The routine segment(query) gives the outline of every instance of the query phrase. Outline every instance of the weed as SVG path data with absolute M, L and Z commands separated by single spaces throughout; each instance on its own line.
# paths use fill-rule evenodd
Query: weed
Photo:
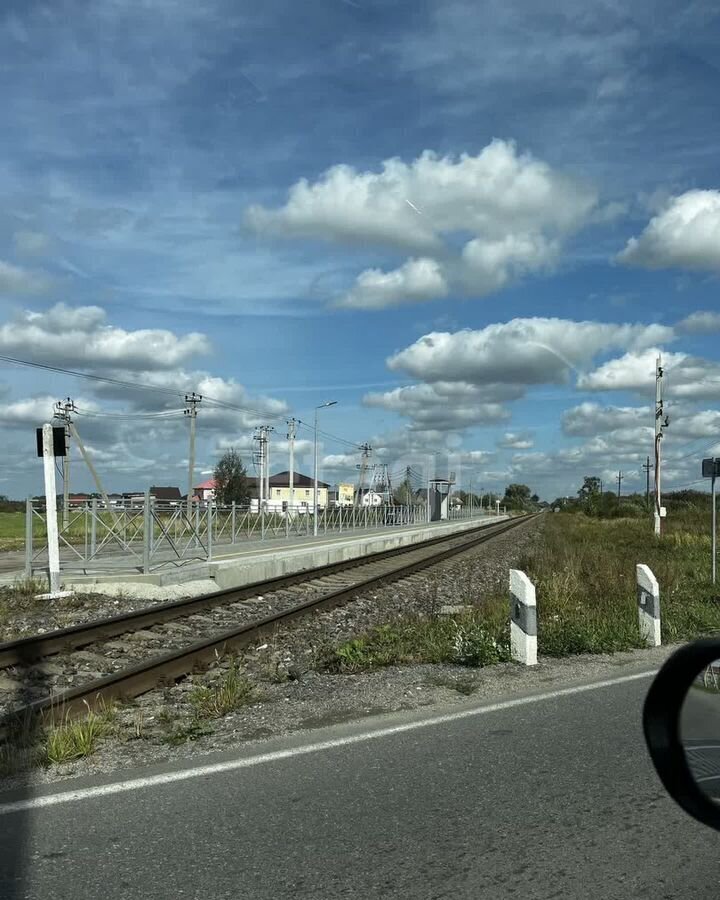
M 90 711 L 85 719 L 72 721 L 66 716 L 65 720 L 59 725 L 50 727 L 46 735 L 44 745 L 44 757 L 47 762 L 57 764 L 89 756 L 93 754 L 97 748 L 98 739 L 107 732 L 107 725 L 103 718 Z
M 338 645 L 326 659 L 324 668 L 338 672 L 354 672 L 386 666 L 413 663 L 458 663 L 471 666 L 483 666 L 507 659 L 509 655 L 505 625 L 492 614 L 482 617 L 479 610 L 472 609 L 456 619 L 444 618 L 433 620 L 417 617 L 407 617 L 373 629 L 363 635 Z
M 213 734 L 213 728 L 207 723 L 196 718 L 190 720 L 177 725 L 163 736 L 163 742 L 172 746 L 178 746 L 188 742 L 197 740 L 202 737 Z
M 191 691 L 189 698 L 198 715 L 209 718 L 219 718 L 250 702 L 254 699 L 255 689 L 251 681 L 246 677 L 238 673 L 237 668 L 233 665 L 218 681 L 211 685 L 198 687 Z
M 462 621 L 453 622 L 455 629 L 453 644 L 453 661 L 461 665 L 472 666 L 483 666 L 510 660 L 509 645 L 509 635 L 504 635 L 499 641 L 498 636 L 493 636 L 487 628 L 478 620 Z

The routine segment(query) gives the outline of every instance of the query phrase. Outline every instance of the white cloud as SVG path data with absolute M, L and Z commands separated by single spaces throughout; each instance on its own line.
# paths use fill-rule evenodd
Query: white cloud
M 366 394 L 362 401 L 365 406 L 385 409 L 411 419 L 413 429 L 424 430 L 460 429 L 497 423 L 508 418 L 509 413 L 499 400 L 514 399 L 519 395 L 517 389 L 510 386 L 493 385 L 490 390 L 462 382 L 437 382 L 433 384 L 420 384 L 405 386 L 382 393 Z
M 497 239 L 476 238 L 468 242 L 463 248 L 462 257 L 465 266 L 460 277 L 469 293 L 484 294 L 501 288 L 528 273 L 548 268 L 555 262 L 562 246 L 558 240 L 550 240 L 540 234 L 509 234 Z
M 534 445 L 534 441 L 531 435 L 526 432 L 520 433 L 506 432 L 498 443 L 498 447 L 504 449 L 527 450 L 531 449 Z
M 144 329 L 129 331 L 106 323 L 106 314 L 100 307 L 70 307 L 60 303 L 41 313 L 26 310 L 0 327 L 0 350 L 4 353 L 53 365 L 87 369 L 109 368 L 113 367 L 126 370 L 159 370 L 174 367 L 192 357 L 210 352 L 210 345 L 206 336 L 195 332 L 180 336 L 166 329 Z
M 720 190 L 691 190 L 668 201 L 660 212 L 652 218 L 640 236 L 631 238 L 624 249 L 618 256 L 618 260 L 627 264 L 656 269 L 676 266 L 696 270 L 720 270 Z
M 580 377 L 577 383 L 579 389 L 591 391 L 609 391 L 618 390 L 631 391 L 647 395 L 654 395 L 655 385 L 655 364 L 660 351 L 656 347 L 640 352 L 630 352 L 603 364 L 593 371 Z M 698 357 L 694 357 L 682 352 L 666 352 L 661 355 L 664 371 L 664 393 L 667 398 L 692 400 L 715 399 L 720 395 L 720 363 Z
M 5 425 L 16 426 L 38 426 L 51 421 L 53 415 L 55 402 L 59 398 L 48 395 L 25 398 L 0 405 L 0 419 Z
M 672 329 L 661 325 L 619 324 L 544 318 L 526 318 L 490 325 L 480 330 L 464 330 L 452 333 L 442 332 L 425 335 L 412 345 L 389 358 L 387 364 L 391 370 L 401 370 L 429 382 L 455 380 L 478 385 L 498 382 L 515 385 L 565 383 L 570 371 L 586 363 L 600 352 L 616 348 L 642 348 L 659 341 L 669 341 L 675 336 Z
M 379 172 L 361 172 L 348 165 L 333 165 L 314 184 L 303 178 L 289 189 L 287 203 L 276 210 L 254 205 L 246 211 L 246 223 L 257 232 L 340 241 L 364 247 L 369 243 L 406 250 L 424 257 L 409 260 L 395 272 L 385 273 L 373 268 L 363 273 L 341 304 L 374 308 L 402 302 L 421 301 L 444 296 L 452 286 L 466 294 L 481 296 L 527 273 L 547 268 L 557 258 L 563 238 L 587 222 L 597 205 L 596 191 L 527 154 L 520 154 L 513 143 L 495 139 L 477 155 L 443 156 L 427 150 L 409 164 L 397 158 L 384 161 Z M 459 258 L 454 250 L 458 236 L 467 241 Z M 432 258 L 444 268 L 429 268 Z M 415 290 L 408 290 L 412 274 L 415 278 Z
M 702 334 L 720 331 L 720 313 L 705 311 L 696 311 L 675 325 L 678 331 L 688 334 Z
M 652 410 L 651 406 L 631 407 L 603 406 L 599 404 L 590 402 L 585 402 L 564 412 L 561 419 L 562 429 L 565 434 L 571 436 L 590 436 L 613 431 L 620 428 L 630 428 L 636 425 L 645 425 L 652 421 Z
M 25 269 L 7 262 L 0 260 L 0 294 L 17 295 L 33 295 L 45 293 L 50 288 L 50 281 L 46 276 L 31 272 Z
M 359 275 L 353 288 L 338 302 L 337 306 L 366 309 L 379 309 L 400 304 L 428 301 L 448 295 L 448 287 L 438 262 L 430 258 L 409 259 L 395 271 L 385 272 L 378 269 L 367 269 Z

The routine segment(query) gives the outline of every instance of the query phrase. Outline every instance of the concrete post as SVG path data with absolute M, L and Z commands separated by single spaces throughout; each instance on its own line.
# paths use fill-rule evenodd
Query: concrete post
M 207 560 L 212 561 L 213 539 L 212 529 L 213 525 L 213 501 L 211 498 L 207 503 L 208 530 L 207 547 Z
M 44 476 L 46 503 L 46 524 L 48 548 L 49 590 L 51 595 L 59 592 L 59 543 L 57 513 L 57 496 L 56 492 L 53 426 L 45 423 L 42 428 Z
M 154 514 L 155 510 L 155 497 L 151 495 L 149 497 L 151 515 L 150 522 L 149 543 L 151 555 L 154 551 L 155 547 L 155 535 L 154 530 L 155 518 Z
M 232 501 L 231 508 L 231 544 L 235 543 L 236 517 L 236 501 Z
M 265 540 L 265 507 L 264 504 L 261 508 L 261 540 Z
M 98 509 L 97 498 L 92 498 L 91 505 L 91 522 L 90 545 L 90 551 L 91 559 L 94 559 L 97 551 L 97 525 Z
M 32 576 L 33 540 L 33 514 L 32 500 L 29 496 L 26 500 L 25 542 L 25 575 L 29 580 Z
M 520 570 L 510 569 L 511 631 L 511 658 L 525 665 L 537 665 L 537 611 L 535 587 L 526 574 Z
M 149 574 L 150 568 L 151 544 L 151 533 L 153 522 L 151 513 L 150 494 L 148 489 L 145 493 L 143 512 L 143 574 Z
M 649 646 L 661 646 L 660 592 L 657 580 L 649 567 L 643 564 L 637 564 L 636 569 L 637 595 L 640 634 Z

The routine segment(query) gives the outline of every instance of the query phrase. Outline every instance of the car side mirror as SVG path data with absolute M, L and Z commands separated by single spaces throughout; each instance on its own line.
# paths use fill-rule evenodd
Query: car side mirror
M 643 711 L 643 730 L 652 761 L 666 790 L 685 811 L 708 826 L 720 830 L 720 637 L 695 641 L 680 648 L 666 661 L 654 679 L 646 698 Z

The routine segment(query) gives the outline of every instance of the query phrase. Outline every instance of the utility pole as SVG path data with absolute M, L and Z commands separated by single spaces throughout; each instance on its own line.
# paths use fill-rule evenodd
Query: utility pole
M 185 399 L 186 407 L 184 411 L 185 415 L 189 417 L 190 423 L 189 456 L 188 487 L 186 513 L 188 522 L 192 522 L 192 502 L 194 487 L 195 447 L 197 408 L 199 404 L 202 400 L 202 396 L 192 392 L 190 395 L 186 394 Z
M 653 468 L 653 466 L 650 462 L 650 458 L 649 455 L 646 459 L 646 463 L 642 465 L 642 469 L 646 472 L 646 506 L 649 510 L 650 503 L 649 499 L 650 493 L 650 472 Z
M 316 538 L 318 533 L 318 410 L 324 408 L 336 405 L 338 401 L 328 401 L 315 407 L 314 414 L 314 493 L 313 505 L 314 509 L 313 520 L 313 534 Z
M 289 445 L 289 508 L 291 512 L 294 507 L 294 446 L 296 435 L 296 419 L 293 417 L 287 421 L 288 429 L 287 438 Z
M 618 485 L 618 489 L 617 496 L 619 502 L 621 495 L 621 483 L 625 476 L 624 476 L 622 471 L 619 471 L 616 477 Z
M 663 385 L 662 381 L 664 373 L 661 357 L 659 354 L 656 361 L 656 390 L 655 413 L 655 441 L 654 445 L 655 465 L 655 499 L 654 522 L 654 533 L 659 536 L 661 532 L 661 513 L 662 507 L 661 484 L 661 447 L 663 435 L 663 429 L 669 425 L 668 417 L 664 416 Z
M 75 405 L 71 398 L 67 397 L 65 400 L 56 402 L 55 407 L 54 417 L 63 422 L 65 433 L 65 454 L 62 459 L 63 497 L 63 509 L 62 526 L 64 532 L 69 528 L 69 498 L 70 476 L 70 429 L 71 413 L 75 412 Z
M 270 440 L 269 435 L 275 429 L 271 426 L 263 426 L 265 434 L 265 457 L 264 461 L 265 465 L 265 495 L 268 502 L 271 500 L 270 482 L 270 459 L 269 455 L 270 447 Z
M 265 444 L 265 436 L 263 426 L 258 426 L 252 440 L 257 444 L 258 449 L 253 451 L 253 461 L 257 474 L 258 511 L 262 508 L 265 480 L 264 476 Z
M 359 470 L 358 487 L 356 492 L 355 501 L 355 507 L 359 506 L 362 498 L 362 491 L 364 487 L 366 474 L 368 466 L 368 462 L 372 449 L 370 445 L 365 443 L 360 446 L 361 452 L 361 464 L 358 466 Z

